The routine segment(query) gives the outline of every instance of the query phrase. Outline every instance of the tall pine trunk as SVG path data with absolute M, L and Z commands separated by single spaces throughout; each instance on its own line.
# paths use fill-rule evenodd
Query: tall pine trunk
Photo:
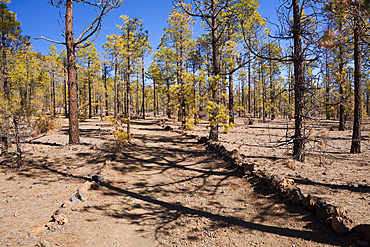
M 66 25 L 65 36 L 66 40 L 67 58 L 68 85 L 69 93 L 69 144 L 72 145 L 79 144 L 80 142 L 79 134 L 78 111 L 77 85 L 76 65 L 75 56 L 75 49 L 73 27 L 73 0 L 66 0 L 66 14 L 65 18 Z
M 118 77 L 118 66 L 117 55 L 115 55 L 114 74 L 114 118 L 118 118 L 118 83 L 117 85 Z
M 294 52 L 293 56 L 294 70 L 294 75 L 295 109 L 295 131 L 293 145 L 293 158 L 299 161 L 304 161 L 304 151 L 305 147 L 303 133 L 303 120 L 304 98 L 304 75 L 303 64 L 302 41 L 302 37 L 301 18 L 298 0 L 293 0 L 293 26 Z
M 350 151 L 352 153 L 361 153 L 361 133 L 362 111 L 362 102 L 361 98 L 362 94 L 361 85 L 361 44 L 360 37 L 361 33 L 359 16 L 355 15 L 354 20 L 354 26 L 355 24 L 354 33 L 354 65 L 355 69 L 354 78 L 354 88 L 355 86 L 354 94 L 355 102 L 354 115 L 353 130 L 352 139 L 352 143 Z
M 211 6 L 212 18 L 211 22 L 212 48 L 212 65 L 213 69 L 212 88 L 211 87 L 213 104 L 215 104 L 214 108 L 211 113 L 210 119 L 211 123 L 211 126 L 209 135 L 209 139 L 214 141 L 218 141 L 219 130 L 219 126 L 216 118 L 219 112 L 219 83 L 219 49 L 218 45 L 219 39 L 217 30 L 218 26 L 217 19 L 217 14 L 215 6 L 215 0 L 211 0 Z

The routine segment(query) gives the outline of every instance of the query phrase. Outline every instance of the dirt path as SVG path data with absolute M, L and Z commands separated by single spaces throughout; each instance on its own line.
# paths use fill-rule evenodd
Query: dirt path
M 6 161 L 3 162 L 0 178 L 2 192 L 0 204 L 1 209 L 0 238 L 4 240 L 2 246 L 34 246 L 39 239 L 46 240 L 52 246 L 242 246 L 352 246 L 350 236 L 346 237 L 336 234 L 315 216 L 270 194 L 266 187 L 252 178 L 241 178 L 237 171 L 230 170 L 224 161 L 197 143 L 195 139 L 190 139 L 174 132 L 167 132 L 155 124 L 157 119 L 135 121 L 132 125 L 134 136 L 132 143 L 126 146 L 122 154 L 115 156 L 108 152 L 110 133 L 111 129 L 108 124 L 95 119 L 81 125 L 82 140 L 85 144 L 71 148 L 66 146 L 67 138 L 64 125 L 62 130 L 50 133 L 26 148 L 33 151 L 32 163 L 27 170 L 20 174 L 6 173 Z M 68 214 L 68 223 L 58 228 L 35 234 L 26 234 L 46 225 L 54 211 L 67 199 L 80 184 L 91 180 L 91 176 L 100 170 L 105 164 L 101 174 L 105 179 L 100 188 L 86 192 L 86 201 L 72 204 L 71 209 Z M 40 194 L 45 195 L 40 200 Z

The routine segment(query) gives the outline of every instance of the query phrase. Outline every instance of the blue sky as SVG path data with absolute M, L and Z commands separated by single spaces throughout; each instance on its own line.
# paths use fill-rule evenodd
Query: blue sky
M 100 32 L 99 36 L 94 42 L 95 46 L 99 52 L 103 51 L 102 46 L 106 41 L 106 36 L 119 32 L 116 25 L 122 23 L 118 16 L 125 15 L 143 20 L 144 30 L 149 30 L 149 41 L 154 51 L 158 45 L 163 34 L 163 29 L 167 27 L 167 19 L 169 14 L 173 8 L 171 0 L 125 0 L 122 7 L 113 11 L 107 16 L 105 28 Z M 53 40 L 64 41 L 60 27 L 65 25 L 61 21 L 60 17 L 65 13 L 65 9 L 59 9 L 48 4 L 48 0 L 11 0 L 11 3 L 8 5 L 9 9 L 17 14 L 17 19 L 22 23 L 22 34 L 34 37 L 38 37 L 43 36 Z M 87 9 L 81 4 L 75 4 L 74 15 L 74 22 L 75 36 L 79 35 L 90 23 L 93 19 L 95 15 L 92 9 Z M 259 11 L 262 17 L 266 17 L 275 18 L 275 6 L 279 4 L 279 0 L 261 0 Z M 35 51 L 46 55 L 52 43 L 42 40 L 36 40 L 32 39 L 31 42 Z M 195 29 L 195 35 L 199 35 L 203 32 L 202 28 L 198 25 Z M 56 45 L 58 52 L 65 48 L 61 45 Z

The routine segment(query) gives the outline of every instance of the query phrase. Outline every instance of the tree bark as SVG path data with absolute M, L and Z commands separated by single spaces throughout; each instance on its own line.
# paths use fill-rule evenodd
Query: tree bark
M 131 74 L 130 61 L 130 29 L 127 29 L 127 50 L 128 54 L 127 59 L 127 81 L 126 85 L 127 109 L 127 129 L 128 141 L 132 140 L 131 139 L 130 129 L 131 107 L 131 95 L 130 78 Z
M 249 59 L 248 66 L 248 111 L 250 115 L 252 112 L 252 105 L 251 88 L 251 53 L 249 49 L 249 53 L 248 55 Z
M 80 143 L 79 133 L 78 112 L 77 86 L 76 73 L 75 50 L 73 28 L 73 0 L 66 0 L 66 27 L 65 34 L 66 42 L 67 56 L 68 64 L 67 64 L 69 92 L 69 102 L 70 100 L 69 109 L 69 145 L 75 145 Z
M 212 64 L 213 68 L 212 89 L 211 87 L 212 93 L 212 98 L 214 105 L 215 103 L 214 109 L 211 113 L 211 117 L 210 118 L 211 122 L 211 126 L 209 135 L 209 139 L 214 141 L 218 141 L 219 132 L 218 128 L 219 128 L 218 122 L 217 122 L 216 118 L 219 112 L 219 105 L 218 107 L 219 101 L 219 78 L 218 80 L 219 72 L 219 53 L 218 40 L 219 40 L 217 28 L 218 28 L 217 17 L 217 13 L 215 5 L 215 0 L 211 0 L 211 13 L 212 15 L 211 20 L 212 50 Z
M 352 138 L 352 143 L 350 153 L 361 153 L 361 133 L 362 111 L 362 102 L 361 98 L 362 94 L 361 85 L 361 44 L 360 37 L 361 33 L 359 16 L 355 15 L 354 20 L 354 26 L 355 24 L 354 33 L 354 65 L 355 69 L 354 78 L 354 88 L 355 86 L 354 95 L 355 100 L 354 115 L 353 129 Z
M 89 111 L 89 116 L 87 117 L 92 118 L 92 101 L 91 88 L 91 84 L 90 67 L 90 61 L 88 61 L 88 95 Z
M 103 69 L 104 73 L 103 71 L 103 78 L 104 76 L 103 80 L 105 92 L 105 116 L 108 116 L 109 115 L 108 98 L 107 81 L 107 67 L 104 63 Z
M 294 52 L 293 56 L 294 70 L 294 77 L 295 79 L 294 83 L 295 101 L 295 131 L 293 145 L 293 158 L 299 161 L 304 161 L 304 151 L 305 147 L 303 133 L 303 120 L 304 98 L 304 77 L 303 64 L 302 41 L 302 37 L 301 18 L 298 0 L 293 0 L 293 26 Z
M 142 115 L 144 120 L 145 118 L 145 77 L 144 60 L 144 55 L 142 58 Z
M 229 76 L 229 117 L 230 115 L 229 123 L 235 124 L 234 113 L 234 100 L 233 83 L 233 76 L 232 72 Z

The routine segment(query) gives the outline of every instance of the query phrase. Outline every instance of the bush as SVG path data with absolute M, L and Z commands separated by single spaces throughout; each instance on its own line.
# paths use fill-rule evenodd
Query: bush
M 55 128 L 58 126 L 58 122 L 50 116 L 39 116 L 41 117 L 36 117 L 34 122 L 33 125 L 34 132 L 33 135 L 37 135 L 45 133 L 50 130 Z

